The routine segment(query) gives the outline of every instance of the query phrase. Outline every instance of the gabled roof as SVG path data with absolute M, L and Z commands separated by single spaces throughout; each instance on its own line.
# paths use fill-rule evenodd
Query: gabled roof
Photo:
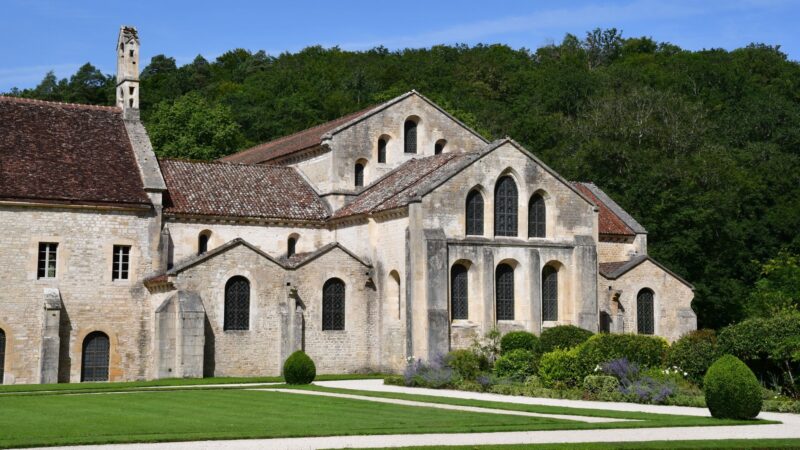
M 0 200 L 68 204 L 148 206 L 151 202 L 145 192 L 130 139 L 127 133 L 121 108 L 61 103 L 0 96 Z
M 313 127 L 288 136 L 273 140 L 225 157 L 221 158 L 222 161 L 250 164 L 259 164 L 306 150 L 321 145 L 322 141 L 387 108 L 411 96 L 417 96 L 485 142 L 489 142 L 475 131 L 427 98 L 413 90 L 391 100 Z
M 423 193 L 427 191 L 426 186 L 448 175 L 456 168 L 477 157 L 478 153 L 446 153 L 427 157 L 411 159 L 367 187 L 350 203 L 336 211 L 331 218 L 336 219 L 355 215 L 379 212 L 405 206 L 416 199 Z
M 202 254 L 192 256 L 181 261 L 165 272 L 147 277 L 143 282 L 147 285 L 154 285 L 168 282 L 168 278 L 206 261 L 229 250 L 239 246 L 244 246 L 280 267 L 286 270 L 294 270 L 337 248 L 342 251 L 367 268 L 373 267 L 369 262 L 358 256 L 337 242 L 330 243 L 314 251 L 294 255 L 289 258 L 274 258 L 254 245 L 241 238 L 236 238 Z
M 634 236 L 637 234 L 647 234 L 645 228 L 641 225 L 621 207 L 598 187 L 594 184 L 590 182 L 574 182 L 575 187 L 593 200 L 599 208 L 599 232 L 601 235 L 614 236 Z
M 693 285 L 667 268 L 662 264 L 647 255 L 638 255 L 627 261 L 599 263 L 599 271 L 600 275 L 607 279 L 612 280 L 618 279 L 630 271 L 644 262 L 649 261 L 666 272 L 673 277 L 687 286 L 691 289 L 694 289 Z
M 328 208 L 313 189 L 293 167 L 262 165 L 245 165 L 215 162 L 197 162 L 163 159 L 160 163 L 168 191 L 164 213 L 226 217 L 238 217 L 311 221 L 323 221 L 329 214 Z

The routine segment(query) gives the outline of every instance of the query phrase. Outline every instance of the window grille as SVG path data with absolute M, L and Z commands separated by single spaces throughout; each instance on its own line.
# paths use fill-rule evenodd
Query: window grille
M 364 184 L 364 168 L 363 164 L 359 163 L 358 162 L 355 166 L 355 186 L 358 187 L 362 187 Z
M 468 319 L 468 272 L 467 268 L 460 264 L 455 264 L 451 270 L 451 312 L 453 320 L 464 320 Z
M 496 270 L 496 310 L 497 320 L 514 320 L 514 271 L 512 267 L 506 264 L 500 264 Z
M 473 190 L 468 194 L 466 202 L 466 235 L 483 235 L 484 209 L 483 199 L 481 194 L 478 190 Z
M 245 277 L 237 276 L 232 278 L 226 283 L 225 292 L 224 319 L 223 330 L 249 330 L 250 299 L 250 283 Z
M 654 334 L 654 294 L 652 290 L 648 289 L 642 289 L 637 296 L 637 329 L 639 334 L 646 334 L 650 335 Z
M 404 149 L 405 153 L 417 153 L 417 123 L 412 120 L 406 120 L 404 127 Z
M 518 198 L 517 189 L 514 180 L 507 176 L 500 179 L 497 184 L 495 191 L 495 236 L 517 236 Z
M 542 321 L 554 321 L 558 320 L 558 272 L 553 266 L 546 266 L 542 272 Z
M 344 330 L 345 326 L 345 286 L 344 282 L 338 279 L 330 279 L 323 285 L 322 320 L 322 330 Z
M 529 203 L 528 220 L 528 237 L 546 237 L 546 208 L 544 198 L 538 194 L 534 194 L 531 198 Z
M 86 337 L 83 344 L 81 375 L 81 381 L 87 382 L 108 381 L 109 351 L 109 339 L 107 335 L 101 332 L 93 332 Z

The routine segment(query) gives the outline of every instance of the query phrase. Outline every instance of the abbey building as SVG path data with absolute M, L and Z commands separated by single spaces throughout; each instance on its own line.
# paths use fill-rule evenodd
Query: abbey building
M 696 327 L 692 286 L 647 255 L 647 231 L 595 184 L 566 181 L 528 150 L 509 138 L 490 142 L 414 90 L 387 102 L 209 163 L 156 158 L 139 116 L 139 39 L 134 28 L 122 27 L 117 45 L 117 106 L 103 107 L 0 97 L 0 380 L 7 384 L 149 379 L 175 377 L 277 375 L 286 356 L 302 348 L 316 361 L 318 373 L 403 370 L 408 357 L 430 358 L 467 345 L 491 328 L 534 331 L 570 323 L 594 331 L 655 334 L 673 340 Z

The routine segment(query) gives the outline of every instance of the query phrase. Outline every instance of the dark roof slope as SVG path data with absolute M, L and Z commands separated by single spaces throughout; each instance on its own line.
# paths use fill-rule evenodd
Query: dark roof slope
M 80 204 L 149 204 L 120 108 L 59 103 L 0 96 L 0 198 L 10 200 Z
M 383 211 L 404 206 L 427 191 L 427 186 L 436 182 L 447 176 L 454 170 L 477 157 L 478 153 L 445 153 L 443 154 L 409 160 L 385 176 L 377 180 L 360 193 L 354 201 L 336 211 L 332 218 L 340 218 L 355 215 Z
M 597 186 L 592 183 L 578 182 L 574 182 L 574 186 L 592 200 L 599 208 L 599 233 L 602 235 L 625 236 L 647 233 L 643 227 Z
M 294 168 L 281 166 L 232 164 L 216 162 L 195 162 L 164 159 L 160 163 L 168 191 L 165 207 L 165 213 L 235 217 L 245 217 L 319 221 L 328 217 L 328 208 L 316 193 Z
M 599 263 L 599 271 L 600 275 L 607 279 L 612 280 L 618 279 L 645 261 L 649 261 L 691 289 L 694 289 L 693 285 L 681 277 L 670 270 L 665 266 L 647 255 L 638 255 L 627 261 Z
M 284 137 L 279 138 L 222 158 L 221 161 L 249 164 L 259 164 L 283 156 L 320 145 L 323 136 L 332 130 L 370 111 L 374 106 L 368 108 Z

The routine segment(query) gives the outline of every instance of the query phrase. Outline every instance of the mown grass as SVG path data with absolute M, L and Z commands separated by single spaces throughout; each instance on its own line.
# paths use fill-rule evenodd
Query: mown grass
M 31 393 L 71 391 L 93 392 L 126 390 L 150 387 L 171 386 L 179 387 L 186 386 L 225 384 L 266 383 L 283 383 L 283 378 L 279 376 L 272 376 L 268 377 L 222 377 L 200 378 L 175 378 L 144 381 L 124 382 L 75 383 L 40 384 L 0 385 L 0 394 L 9 393 Z M 373 379 L 384 378 L 384 375 L 378 374 L 366 375 L 347 374 L 343 375 L 317 375 L 317 381 L 326 381 L 356 379 Z
M 404 450 L 429 450 L 436 449 L 459 450 L 521 450 L 525 449 L 548 450 L 561 450 L 566 449 L 587 450 L 638 449 L 660 449 L 664 450 L 675 449 L 739 449 L 750 450 L 773 449 L 795 449 L 800 448 L 800 439 L 769 439 L 757 440 L 737 439 L 735 440 L 719 440 L 661 441 L 628 442 L 606 443 L 577 443 L 555 444 L 532 444 L 484 446 L 439 446 L 405 447 Z

